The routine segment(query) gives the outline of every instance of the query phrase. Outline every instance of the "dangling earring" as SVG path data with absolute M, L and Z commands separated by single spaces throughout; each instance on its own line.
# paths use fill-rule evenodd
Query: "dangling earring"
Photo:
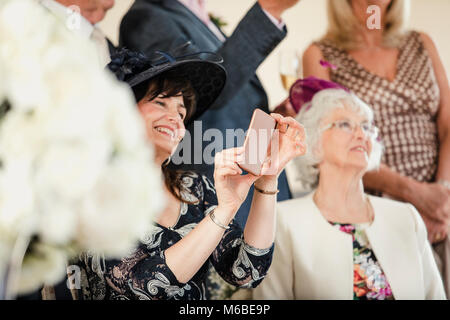
M 171 160 L 171 156 L 169 156 L 162 164 L 163 167 L 165 167 L 169 164 Z

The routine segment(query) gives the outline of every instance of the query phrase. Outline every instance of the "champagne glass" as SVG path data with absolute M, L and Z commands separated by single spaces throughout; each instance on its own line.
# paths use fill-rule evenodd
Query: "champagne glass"
M 285 90 L 289 93 L 290 88 L 296 80 L 300 77 L 302 73 L 300 60 L 296 50 L 285 50 L 280 53 L 279 60 L 279 68 L 282 84 Z

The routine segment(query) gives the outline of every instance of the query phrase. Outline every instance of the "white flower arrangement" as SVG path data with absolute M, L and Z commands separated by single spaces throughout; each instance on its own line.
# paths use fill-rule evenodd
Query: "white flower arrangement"
M 63 24 L 32 0 L 0 0 L 0 106 L 7 101 L 11 108 L 0 120 L 0 289 L 4 289 L 3 275 L 11 265 L 11 258 L 21 251 L 20 239 L 25 239 L 25 253 L 16 292 L 26 292 L 37 288 L 44 283 L 50 284 L 62 279 L 68 258 L 82 251 L 100 252 L 110 257 L 120 257 L 128 253 L 151 225 L 153 216 L 161 211 L 164 204 L 161 171 L 153 162 L 153 151 L 147 140 L 143 121 L 137 110 L 131 91 L 107 72 L 99 68 L 97 56 L 93 45 L 66 30 Z

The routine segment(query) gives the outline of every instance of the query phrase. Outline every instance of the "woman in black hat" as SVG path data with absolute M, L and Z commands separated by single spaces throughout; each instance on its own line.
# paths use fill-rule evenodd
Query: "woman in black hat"
M 82 299 L 205 299 L 205 279 L 210 261 L 221 277 L 231 284 L 241 287 L 255 287 L 262 281 L 271 263 L 273 251 L 275 211 L 277 184 L 277 174 L 257 176 L 250 174 L 244 175 L 236 163 L 242 152 L 242 148 L 226 149 L 215 156 L 215 186 L 204 176 L 191 172 L 173 172 L 165 164 L 184 135 L 186 123 L 194 120 L 208 108 L 220 93 L 225 83 L 226 75 L 217 56 L 191 55 L 176 59 L 164 53 L 160 53 L 161 59 L 157 61 L 148 59 L 143 55 L 125 50 L 113 57 L 109 67 L 119 79 L 129 84 L 133 91 L 139 109 L 145 121 L 148 137 L 154 146 L 156 163 L 162 167 L 168 201 L 165 209 L 157 219 L 151 232 L 144 237 L 136 250 L 130 255 L 120 260 L 105 260 L 98 256 L 86 254 L 77 262 L 82 269 Z M 276 168 L 279 173 L 292 158 L 305 153 L 303 128 L 294 119 L 273 115 L 279 125 L 279 164 Z M 233 221 L 234 215 L 246 197 L 250 187 L 254 183 L 256 189 L 247 224 L 243 232 Z

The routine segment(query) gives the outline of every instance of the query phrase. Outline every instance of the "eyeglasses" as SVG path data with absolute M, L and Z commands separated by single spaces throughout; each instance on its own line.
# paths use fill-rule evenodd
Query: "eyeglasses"
M 356 123 L 349 120 L 338 120 L 322 128 L 322 131 L 325 131 L 331 129 L 335 127 L 342 131 L 347 133 L 349 134 L 353 134 L 357 129 L 359 127 L 361 128 L 366 138 L 376 138 L 379 132 L 378 128 L 371 123 L 367 122 L 363 122 L 359 124 L 356 124 Z

